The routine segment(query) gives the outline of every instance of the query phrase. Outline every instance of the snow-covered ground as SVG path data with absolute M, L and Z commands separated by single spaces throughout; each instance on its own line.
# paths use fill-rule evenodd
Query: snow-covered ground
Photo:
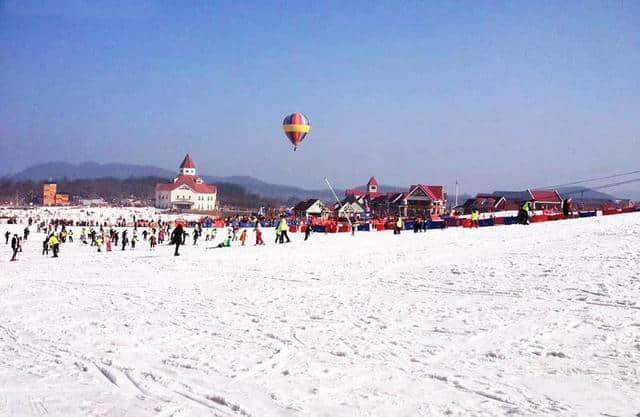
M 42 235 L 32 234 L 17 262 L 9 263 L 10 248 L 0 241 L 0 416 L 338 416 L 523 415 L 596 416 L 634 416 L 640 412 L 640 213 L 624 215 L 493 228 L 433 230 L 423 234 L 379 232 L 313 236 L 306 242 L 296 233 L 291 244 L 275 246 L 271 230 L 265 230 L 267 246 L 205 250 L 206 241 L 184 247 L 180 258 L 171 257 L 172 248 L 164 245 L 152 253 L 143 241 L 135 251 L 101 253 L 77 243 L 64 245 L 59 259 L 40 256 Z M 0 225 L 0 234 L 25 227 Z

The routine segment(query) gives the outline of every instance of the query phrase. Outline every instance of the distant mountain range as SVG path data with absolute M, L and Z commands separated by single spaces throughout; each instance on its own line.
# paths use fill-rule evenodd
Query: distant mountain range
M 563 198 L 570 198 L 574 200 L 578 200 L 582 199 L 589 200 L 615 200 L 619 198 L 610 194 L 601 192 L 586 187 L 576 186 L 572 187 L 567 187 L 559 188 L 558 191 Z
M 153 166 L 113 163 L 103 164 L 92 162 L 77 164 L 62 162 L 50 162 L 30 167 L 16 174 L 5 177 L 17 181 L 58 181 L 64 179 L 70 180 L 79 179 L 89 179 L 109 177 L 124 179 L 134 177 L 158 177 L 170 179 L 176 176 L 175 171 L 165 169 Z M 334 199 L 329 189 L 309 190 L 298 187 L 268 183 L 249 176 L 227 176 L 223 177 L 206 175 L 202 175 L 204 180 L 211 183 L 226 183 L 240 185 L 248 191 L 267 197 L 284 200 L 295 199 L 305 199 L 315 197 L 328 200 Z M 344 190 L 336 190 L 339 196 L 344 195 Z
M 102 164 L 94 162 L 87 162 L 79 164 L 74 164 L 63 162 L 49 162 L 47 163 L 35 165 L 8 177 L 13 180 L 52 181 L 59 180 L 65 178 L 69 180 L 82 179 L 88 179 L 108 177 L 123 179 L 131 177 L 172 177 L 176 172 L 152 166 L 114 163 Z
M 74 164 L 63 162 L 50 162 L 30 167 L 16 174 L 5 177 L 12 180 L 23 181 L 27 180 L 36 181 L 53 181 L 65 179 L 71 180 L 78 179 L 89 179 L 109 177 L 124 179 L 132 177 L 160 177 L 170 179 L 176 175 L 175 171 L 148 165 L 141 165 L 112 163 L 104 164 L 93 162 Z M 328 201 L 333 201 L 334 197 L 328 189 L 322 189 L 310 190 L 299 187 L 269 183 L 250 176 L 215 176 L 203 175 L 205 181 L 213 183 L 227 183 L 240 185 L 250 192 L 263 196 L 282 200 L 318 198 Z M 619 198 L 612 195 L 587 188 L 573 186 L 575 187 L 565 187 L 558 190 L 565 198 L 570 197 L 576 200 L 582 198 L 592 200 L 614 200 Z M 408 188 L 389 185 L 381 185 L 380 190 L 384 192 L 393 192 L 404 191 Z M 623 198 L 640 198 L 640 193 L 625 192 Z M 344 195 L 344 189 L 335 189 L 340 198 Z M 464 200 L 460 195 L 459 203 L 463 204 Z M 355 188 L 366 189 L 364 185 Z M 449 198 L 453 199 L 453 195 L 449 192 Z

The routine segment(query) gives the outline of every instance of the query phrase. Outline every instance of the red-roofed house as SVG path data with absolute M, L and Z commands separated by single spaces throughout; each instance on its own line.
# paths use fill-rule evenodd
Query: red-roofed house
M 442 186 L 437 186 L 421 184 L 411 186 L 408 192 L 398 192 L 384 193 L 380 192 L 378 182 L 372 175 L 367 184 L 367 191 L 356 189 L 348 189 L 344 191 L 347 199 L 352 198 L 367 211 L 377 216 L 393 216 L 397 215 L 406 216 L 424 216 L 428 213 L 435 215 L 439 215 L 443 214 L 446 208 L 446 201 L 447 197 Z
M 447 198 L 442 186 L 437 186 L 420 184 L 410 186 L 409 192 L 404 194 L 400 208 L 401 215 L 406 216 L 421 216 L 429 213 L 433 215 L 442 215 L 446 208 L 446 200 Z
M 196 166 L 191 156 L 188 153 L 180 166 L 178 176 L 174 178 L 172 182 L 166 183 L 159 183 L 155 185 L 156 207 L 164 209 L 180 209 L 206 211 L 215 209 L 217 196 L 217 187 L 214 185 L 206 184 L 200 177 L 196 175 Z
M 562 211 L 563 204 L 563 200 L 559 194 L 557 190 L 528 190 L 532 197 L 533 204 L 535 209 L 550 210 Z

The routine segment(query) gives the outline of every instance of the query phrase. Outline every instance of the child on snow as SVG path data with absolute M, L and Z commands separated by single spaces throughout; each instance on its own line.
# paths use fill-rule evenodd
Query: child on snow
M 217 245 L 217 248 L 230 247 L 231 247 L 232 237 L 231 233 L 225 240 Z

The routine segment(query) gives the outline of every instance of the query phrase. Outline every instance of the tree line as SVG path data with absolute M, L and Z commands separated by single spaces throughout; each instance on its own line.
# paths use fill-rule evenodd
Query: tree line
M 155 198 L 155 184 L 161 182 L 167 182 L 167 179 L 158 177 L 139 177 L 122 179 L 107 177 L 106 178 L 84 179 L 63 179 L 56 181 L 58 193 L 69 194 L 73 203 L 80 199 L 103 199 L 107 202 L 116 204 L 133 199 L 152 206 Z M 42 205 L 43 184 L 51 182 L 37 181 L 17 181 L 5 178 L 0 180 L 0 203 L 26 205 Z M 217 183 L 218 193 L 218 205 L 254 209 L 262 206 L 277 207 L 285 203 L 277 199 L 264 197 L 248 191 L 241 185 L 230 183 Z

